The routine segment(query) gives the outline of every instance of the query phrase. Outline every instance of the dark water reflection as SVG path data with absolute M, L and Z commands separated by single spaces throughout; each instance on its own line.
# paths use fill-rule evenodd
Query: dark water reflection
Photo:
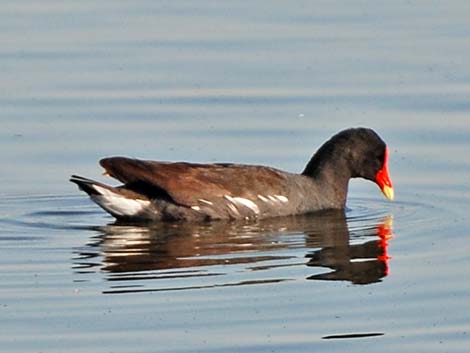
M 326 212 L 321 214 L 265 220 L 254 223 L 236 222 L 217 222 L 205 224 L 158 224 L 150 227 L 118 224 L 95 228 L 99 234 L 90 239 L 90 243 L 78 251 L 73 261 L 77 274 L 84 274 L 97 268 L 107 273 L 107 281 L 119 282 L 119 286 L 105 293 L 118 293 L 201 288 L 276 282 L 297 279 L 277 272 L 281 267 L 306 266 L 312 269 L 309 280 L 349 281 L 355 284 L 369 284 L 379 281 L 388 274 L 387 240 L 392 237 L 391 216 L 369 221 L 351 236 L 347 221 L 343 212 Z M 232 273 L 231 267 L 236 266 L 237 271 L 263 274 L 254 280 L 248 276 L 235 283 L 229 282 L 206 283 L 190 282 L 190 278 L 221 276 Z M 186 279 L 184 283 L 178 282 L 168 287 L 146 288 L 150 280 Z

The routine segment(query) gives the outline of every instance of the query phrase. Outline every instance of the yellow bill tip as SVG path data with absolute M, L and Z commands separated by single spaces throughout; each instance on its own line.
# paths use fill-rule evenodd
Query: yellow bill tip
M 394 190 L 393 188 L 386 185 L 384 185 L 382 191 L 385 196 L 388 200 L 393 201 L 394 199 Z

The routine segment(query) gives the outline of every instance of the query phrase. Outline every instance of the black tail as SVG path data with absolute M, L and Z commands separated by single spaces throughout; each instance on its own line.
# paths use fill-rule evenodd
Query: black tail
M 79 189 L 85 192 L 89 195 L 101 195 L 101 194 L 94 186 L 96 185 L 109 190 L 113 189 L 111 187 L 102 183 L 89 179 L 76 175 L 72 175 L 70 179 L 70 181 L 78 185 Z

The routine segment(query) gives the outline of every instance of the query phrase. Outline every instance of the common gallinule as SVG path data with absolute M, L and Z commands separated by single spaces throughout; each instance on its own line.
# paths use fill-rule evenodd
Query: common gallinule
M 100 162 L 106 174 L 122 182 L 123 186 L 113 187 L 75 175 L 71 177 L 70 181 L 77 184 L 79 188 L 87 193 L 94 202 L 119 220 L 138 221 L 171 221 L 180 220 L 191 221 L 221 219 L 263 218 L 307 213 L 327 209 L 341 209 L 345 207 L 349 178 L 361 177 L 376 183 L 388 199 L 393 200 L 394 192 L 388 170 L 388 148 L 381 138 L 371 129 L 363 128 L 355 128 L 341 131 L 320 147 L 311 159 L 301 174 L 295 174 L 264 166 L 225 163 L 203 164 L 180 162 L 173 163 L 142 160 L 120 157 L 103 158 Z

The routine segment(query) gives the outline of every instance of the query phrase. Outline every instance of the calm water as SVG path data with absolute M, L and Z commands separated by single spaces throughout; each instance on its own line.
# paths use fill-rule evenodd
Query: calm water
M 0 93 L 0 183 L 0 352 L 365 352 L 467 352 L 470 345 L 470 247 L 468 209 L 470 198 L 470 83 L 468 2 L 341 2 L 337 1 L 261 2 L 86 2 L 4 2 L 0 11 L 0 66 L 2 82 Z M 301 171 L 315 149 L 339 129 L 357 125 L 376 128 L 392 150 L 390 166 L 397 202 L 386 202 L 375 185 L 361 180 L 351 182 L 347 212 L 261 221 L 200 224 L 159 224 L 149 227 L 117 225 L 67 180 L 72 172 L 101 179 L 97 160 L 103 156 L 122 155 L 163 160 L 220 161 L 266 164 L 291 171 Z

